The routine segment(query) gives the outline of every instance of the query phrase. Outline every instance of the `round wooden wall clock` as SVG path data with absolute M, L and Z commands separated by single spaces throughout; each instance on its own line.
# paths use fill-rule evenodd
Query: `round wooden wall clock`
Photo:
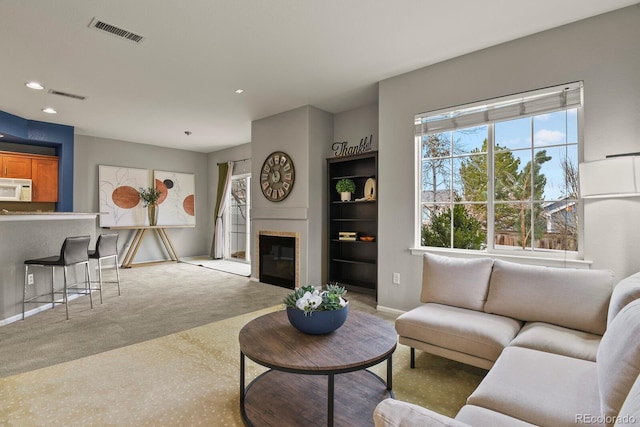
M 264 197 L 271 201 L 276 202 L 284 200 L 291 192 L 295 179 L 295 171 L 293 163 L 290 157 L 284 152 L 277 151 L 270 154 L 264 162 L 261 171 L 260 180 L 260 184 Z

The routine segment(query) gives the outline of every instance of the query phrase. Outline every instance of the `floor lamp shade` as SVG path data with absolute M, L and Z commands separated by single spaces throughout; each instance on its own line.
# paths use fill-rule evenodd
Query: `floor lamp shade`
M 581 198 L 606 198 L 629 197 L 640 196 L 640 156 L 617 156 L 595 161 L 581 163 L 579 166 L 580 188 Z

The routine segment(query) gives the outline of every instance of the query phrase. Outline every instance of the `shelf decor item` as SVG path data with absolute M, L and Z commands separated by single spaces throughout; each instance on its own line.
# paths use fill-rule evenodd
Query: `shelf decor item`
M 351 194 L 355 192 L 355 185 L 354 181 L 348 178 L 343 178 L 338 181 L 336 185 L 336 191 L 341 194 L 341 201 L 351 201 Z
M 148 217 L 150 226 L 154 226 L 157 225 L 158 213 L 158 201 L 163 193 L 159 190 L 153 187 L 146 188 L 139 188 L 139 194 L 140 198 L 143 202 L 143 206 L 147 208 Z
M 356 241 L 358 236 L 357 232 L 346 231 L 342 231 L 338 233 L 338 240 L 345 241 Z
M 319 290 L 310 285 L 304 286 L 297 289 L 285 297 L 284 302 L 286 306 L 288 320 L 295 328 L 304 333 L 312 335 L 319 335 L 331 333 L 343 325 L 347 318 L 348 312 L 348 303 L 343 297 L 346 292 L 346 288 L 333 284 L 328 284 L 325 291 Z
M 371 201 L 376 200 L 376 179 L 374 178 L 368 178 L 365 183 L 365 185 L 364 196 L 365 200 Z

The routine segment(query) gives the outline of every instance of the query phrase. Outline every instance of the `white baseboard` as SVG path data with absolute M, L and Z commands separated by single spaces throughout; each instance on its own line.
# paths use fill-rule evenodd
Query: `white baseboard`
M 43 305 L 27 311 L 25 311 L 25 320 L 26 318 L 44 311 L 52 309 L 51 303 L 43 303 Z M 14 322 L 22 320 L 22 313 L 15 315 L 5 319 L 0 320 L 0 326 L 4 326 Z M 69 302 L 75 299 L 87 295 L 83 294 L 71 294 L 68 298 Z M 61 298 L 55 301 L 63 302 Z
M 379 311 L 390 313 L 398 316 L 404 313 L 405 313 L 405 311 L 392 308 L 379 305 L 377 305 L 376 308 Z

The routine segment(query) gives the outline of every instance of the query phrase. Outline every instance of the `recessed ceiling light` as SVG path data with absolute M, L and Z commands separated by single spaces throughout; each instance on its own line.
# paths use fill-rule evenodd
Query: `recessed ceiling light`
M 236 95 L 237 94 L 240 94 L 244 92 L 244 90 L 242 89 L 239 89 L 235 90 Z
M 26 86 L 32 89 L 39 90 L 43 90 L 45 87 L 39 83 L 34 81 L 30 82 L 25 83 Z
M 49 114 L 56 114 L 57 112 L 56 110 L 50 107 L 47 107 L 42 109 L 43 112 Z

